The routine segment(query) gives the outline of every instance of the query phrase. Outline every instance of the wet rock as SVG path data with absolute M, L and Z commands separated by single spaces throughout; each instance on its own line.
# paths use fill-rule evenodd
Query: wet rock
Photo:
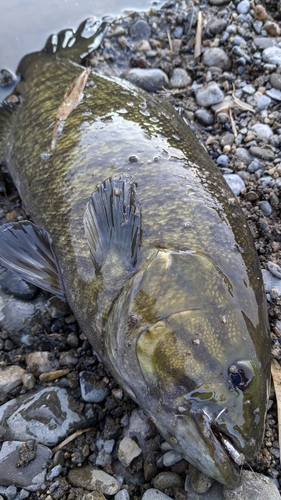
M 281 64 L 281 48 L 275 46 L 273 47 L 269 47 L 264 50 L 262 56 L 263 61 L 268 63 L 280 66 Z
M 173 88 L 182 88 L 190 85 L 192 81 L 191 78 L 186 71 L 182 68 L 175 68 L 172 73 L 171 77 L 170 78 L 170 86 Z
M 19 450 L 24 443 L 21 441 L 10 441 L 3 443 L 0 453 L 0 485 L 10 485 L 12 482 L 16 487 L 24 488 L 29 491 L 38 491 L 45 479 L 47 465 L 49 460 L 51 459 L 52 453 L 50 449 L 45 446 L 39 445 L 36 448 L 36 458 L 23 467 L 19 467 L 17 466 L 19 458 Z
M 207 85 L 198 89 L 196 93 L 196 99 L 199 106 L 208 107 L 213 106 L 211 105 L 217 104 L 223 101 L 224 95 L 224 94 L 220 88 L 215 82 L 212 82 Z
M 141 449 L 134 440 L 128 437 L 124 437 L 120 443 L 119 445 L 118 452 L 118 458 L 122 464 L 126 467 L 128 467 L 134 459 L 142 453 Z
M 179 475 L 173 472 L 165 471 L 160 473 L 154 478 L 153 482 L 153 486 L 157 489 L 164 491 L 167 489 L 181 488 L 183 485 L 183 481 Z
M 89 465 L 84 466 L 75 468 L 70 470 L 68 477 L 71 483 L 75 486 L 82 487 L 88 490 L 95 490 L 100 493 L 107 495 L 114 495 L 120 490 L 121 486 L 120 482 L 113 477 L 106 473 Z
M 159 490 L 157 489 L 151 488 L 147 490 L 141 498 L 141 500 L 171 500 L 171 497 L 167 495 Z
M 17 387 L 21 385 L 22 385 L 22 379 L 25 374 L 26 374 L 26 370 L 25 370 L 20 367 L 16 365 L 12 365 L 5 368 L 0 368 L 0 390 L 6 393 L 10 392 Z
M 231 67 L 231 61 L 230 59 L 223 49 L 215 47 L 206 50 L 203 55 L 202 61 L 205 66 L 210 67 L 214 66 L 220 68 L 225 71 L 229 70 Z
M 80 379 L 80 383 L 81 395 L 84 401 L 91 403 L 99 403 L 103 401 L 109 393 L 108 381 L 107 377 L 101 380 L 98 380 L 94 372 L 86 371 L 82 371 L 79 375 Z
M 271 479 L 261 474 L 256 473 L 244 470 L 241 474 L 241 485 L 234 490 L 230 490 L 224 487 L 223 491 L 225 500 L 236 500 L 240 499 L 247 500 L 280 500 L 280 495 L 277 488 Z
M 120 75 L 127 80 L 141 88 L 149 92 L 155 92 L 163 87 L 167 87 L 169 84 L 169 80 L 166 74 L 160 69 L 151 69 L 133 68 Z
M 24 396 L 8 402 L 0 407 L 0 422 L 6 422 L 6 435 L 8 439 L 18 440 L 19 439 L 36 439 L 37 442 L 48 445 L 55 445 L 59 440 L 64 438 L 69 433 L 82 425 L 83 420 L 76 410 L 76 403 L 66 390 L 56 387 L 50 387 L 41 390 L 32 395 Z
M 245 184 L 241 177 L 236 174 L 225 174 L 224 177 L 226 181 L 233 193 L 237 196 L 241 193 L 242 189 L 246 188 L 245 187 Z
M 4 292 L 12 295 L 16 298 L 22 300 L 30 300 L 34 299 L 37 294 L 39 290 L 36 286 L 23 280 L 18 273 L 16 273 L 8 269 L 1 269 L 0 280 L 0 285 L 4 291 Z

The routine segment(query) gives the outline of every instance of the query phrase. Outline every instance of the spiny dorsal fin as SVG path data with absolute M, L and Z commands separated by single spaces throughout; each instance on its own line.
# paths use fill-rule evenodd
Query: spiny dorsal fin
M 4 142 L 7 134 L 11 126 L 11 122 L 15 113 L 17 109 L 17 105 L 9 101 L 5 100 L 1 102 L 0 103 L 0 161 L 2 160 L 3 162 L 3 154 Z
M 108 179 L 98 186 L 87 205 L 84 218 L 84 225 L 86 234 L 93 259 L 97 270 L 102 267 L 110 252 L 118 257 L 118 261 L 128 270 L 135 266 L 140 242 L 140 205 L 136 191 L 136 185 L 128 175 L 122 174 L 119 176 Z
M 48 233 L 40 227 L 28 221 L 16 223 L 9 223 L 5 224 L 0 227 L 0 263 L 4 266 L 14 271 L 19 273 L 22 278 L 49 292 L 58 296 L 64 299 L 64 294 L 61 282 L 59 267 L 52 248 L 52 244 Z

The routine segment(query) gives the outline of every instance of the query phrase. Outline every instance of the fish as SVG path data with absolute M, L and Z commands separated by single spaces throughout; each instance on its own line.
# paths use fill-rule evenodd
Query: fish
M 0 229 L 0 263 L 34 284 L 67 301 L 95 351 L 118 383 L 152 420 L 165 440 L 192 465 L 229 488 L 234 488 L 240 483 L 241 467 L 255 456 L 263 440 L 270 373 L 270 342 L 266 300 L 259 263 L 252 237 L 239 203 L 205 149 L 176 110 L 167 100 L 145 92 L 123 79 L 95 72 L 88 64 L 88 56 L 102 41 L 109 23 L 93 25 L 90 37 L 88 20 L 75 32 L 63 31 L 48 40 L 43 50 L 24 56 L 19 65 L 20 83 L 14 92 L 19 102 L 3 101 L 0 110 L 0 162 L 7 167 L 27 208 L 28 220 L 3 224 Z

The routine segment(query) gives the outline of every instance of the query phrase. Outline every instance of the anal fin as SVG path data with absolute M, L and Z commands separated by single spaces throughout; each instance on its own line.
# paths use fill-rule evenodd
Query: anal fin
M 0 263 L 4 266 L 20 274 L 22 278 L 49 292 L 54 294 L 63 299 L 65 297 L 60 277 L 60 273 L 58 264 L 52 248 L 52 244 L 48 233 L 42 228 L 28 221 L 16 223 L 9 223 L 5 224 L 0 227 Z
M 115 276 L 118 268 L 120 273 L 123 271 L 132 271 L 137 261 L 137 255 L 140 243 L 141 220 L 140 205 L 136 191 L 136 185 L 130 176 L 123 174 L 116 177 L 108 179 L 98 186 L 87 205 L 84 218 L 84 225 L 86 235 L 96 269 L 98 271 L 105 265 L 109 270 L 111 263 L 115 270 Z

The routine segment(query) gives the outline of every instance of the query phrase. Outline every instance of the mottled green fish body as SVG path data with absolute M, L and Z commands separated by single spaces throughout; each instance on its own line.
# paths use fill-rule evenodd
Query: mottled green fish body
M 0 235 L 0 261 L 14 269 L 23 266 L 22 275 L 44 286 L 44 280 L 50 282 L 45 288 L 65 296 L 85 333 L 99 355 L 118 382 L 151 418 L 167 441 L 190 462 L 208 475 L 231 488 L 239 483 L 239 465 L 253 457 L 260 446 L 263 437 L 269 377 L 270 348 L 265 297 L 258 260 L 251 236 L 238 202 L 204 149 L 175 110 L 163 100 L 152 96 L 121 80 L 91 73 L 83 91 L 83 97 L 64 121 L 54 141 L 57 112 L 67 90 L 84 69 L 78 62 L 79 39 L 70 49 L 58 48 L 54 55 L 46 50 L 23 60 L 22 102 L 18 107 L 3 104 L 0 122 L 0 158 L 7 164 L 34 223 L 6 224 Z M 35 279 L 36 271 L 22 264 L 18 253 L 32 254 L 25 245 L 27 239 L 43 263 Z M 20 242 L 17 256 L 13 258 L 13 249 Z M 29 267 L 36 269 L 35 260 Z

